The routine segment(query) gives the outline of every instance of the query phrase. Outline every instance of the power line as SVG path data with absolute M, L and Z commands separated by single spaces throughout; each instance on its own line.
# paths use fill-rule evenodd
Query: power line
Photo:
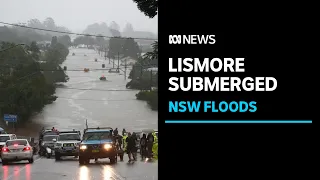
M 147 38 L 140 38 L 124 37 L 113 37 L 100 35 L 96 35 L 88 34 L 78 33 L 62 31 L 52 30 L 40 28 L 36 28 L 22 25 L 15 24 L 3 22 L 0 21 L 0 24 L 10 25 L 13 26 L 25 28 L 31 29 L 44 31 L 51 32 L 59 33 L 64 34 L 76 35 L 83 36 L 98 37 L 111 38 L 128 39 L 134 39 L 147 40 L 151 40 L 155 41 L 159 39 Z

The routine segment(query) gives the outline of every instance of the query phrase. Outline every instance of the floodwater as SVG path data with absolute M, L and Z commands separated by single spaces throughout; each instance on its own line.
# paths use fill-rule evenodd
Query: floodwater
M 129 90 L 125 88 L 126 84 L 129 80 L 124 78 L 124 68 L 122 65 L 120 73 L 108 73 L 108 68 L 111 68 L 113 64 L 106 60 L 95 51 L 88 49 L 70 49 L 70 53 L 62 66 L 67 66 L 67 73 L 70 79 L 64 86 L 57 88 L 56 95 L 58 98 L 55 102 L 45 107 L 42 113 L 33 118 L 33 122 L 44 124 L 47 128 L 54 127 L 61 129 L 74 129 L 83 130 L 87 118 L 88 127 L 101 127 L 105 126 L 119 129 L 120 133 L 123 127 L 128 131 L 138 131 L 142 129 L 157 129 L 158 119 L 158 115 L 157 111 L 152 111 L 145 101 L 136 100 L 135 94 L 139 92 L 135 90 Z M 106 81 L 98 80 L 102 75 L 106 77 Z M 89 72 L 84 72 L 83 68 L 90 68 Z M 106 65 L 106 70 L 102 70 L 102 64 Z M 126 74 L 129 75 L 131 69 L 128 69 Z M 71 55 L 75 52 L 75 56 Z M 97 63 L 95 60 L 97 57 Z M 115 64 L 118 64 L 116 60 Z

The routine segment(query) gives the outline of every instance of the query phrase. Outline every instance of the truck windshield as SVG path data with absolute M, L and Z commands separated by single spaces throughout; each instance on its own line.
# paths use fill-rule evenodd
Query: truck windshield
M 62 141 L 73 140 L 80 141 L 80 136 L 77 134 L 60 134 L 58 139 L 60 140 L 58 141 Z
M 88 132 L 83 135 L 83 140 L 100 140 L 109 139 L 111 138 L 110 133 L 111 132 L 107 131 L 105 132 Z
M 10 140 L 9 136 L 0 136 L 0 142 L 7 142 L 5 141 Z

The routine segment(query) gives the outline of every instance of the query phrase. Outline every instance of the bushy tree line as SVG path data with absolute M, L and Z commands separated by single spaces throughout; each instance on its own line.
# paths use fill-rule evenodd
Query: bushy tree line
M 67 82 L 68 77 L 59 65 L 64 61 L 69 53 L 67 47 L 59 43 L 54 43 L 46 50 L 44 54 L 41 54 L 39 48 L 35 42 L 25 46 L 17 46 L 14 43 L 2 42 L 0 46 L 0 115 L 7 114 L 14 114 L 18 115 L 18 124 L 24 124 L 33 114 L 41 111 L 46 104 L 49 104 L 56 100 L 55 93 L 56 88 L 54 83 L 61 82 Z M 39 62 L 41 57 L 45 62 Z M 51 40 L 55 41 L 56 37 Z
M 131 79 L 131 81 L 127 83 L 126 87 L 130 89 L 138 89 L 141 91 L 135 96 L 140 100 L 146 100 L 153 110 L 157 110 L 158 108 L 158 91 L 156 90 L 152 90 L 152 87 L 158 87 L 158 74 L 157 72 L 153 72 L 148 68 L 157 67 L 158 65 L 158 42 L 155 42 L 152 47 L 153 51 L 146 53 L 142 58 L 141 56 L 135 64 L 134 64 L 132 69 L 129 75 L 129 79 Z
M 129 57 L 137 60 L 140 56 L 141 54 L 141 50 L 138 45 L 133 38 L 126 38 L 114 37 L 109 40 L 109 48 L 107 56 L 109 58 L 115 59 L 118 54 L 121 55 L 123 56 L 121 57 Z

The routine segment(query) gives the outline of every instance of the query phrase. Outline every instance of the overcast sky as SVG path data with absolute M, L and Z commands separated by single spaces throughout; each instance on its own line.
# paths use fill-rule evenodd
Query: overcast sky
M 52 17 L 58 26 L 64 26 L 73 31 L 83 31 L 88 24 L 105 22 L 109 25 L 113 21 L 117 22 L 123 30 L 125 24 L 129 22 L 132 24 L 135 30 L 157 32 L 157 28 L 158 20 L 157 16 L 152 19 L 146 17 L 143 13 L 139 11 L 136 4 L 131 0 L 0 0 L 0 21 L 10 23 L 27 22 L 29 19 L 36 18 L 42 21 L 47 17 Z

